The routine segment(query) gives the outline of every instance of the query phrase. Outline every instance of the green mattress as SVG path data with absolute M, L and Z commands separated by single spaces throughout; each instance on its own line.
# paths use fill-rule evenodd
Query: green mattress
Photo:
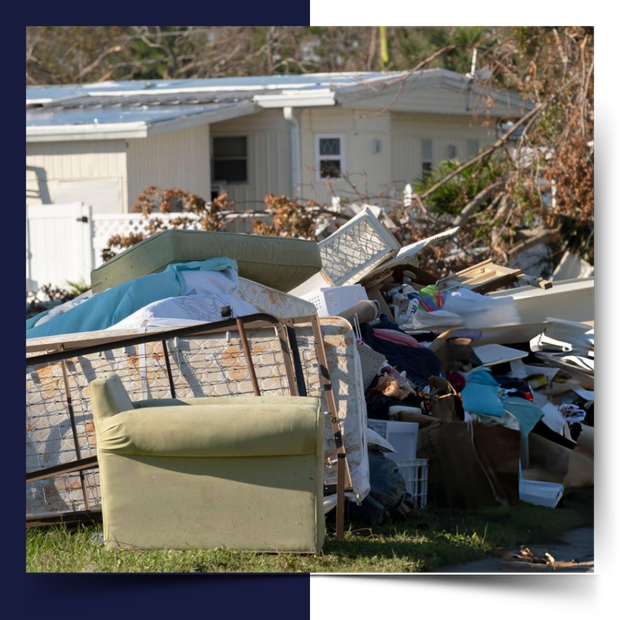
M 322 265 L 318 243 L 299 239 L 228 233 L 179 230 L 168 230 L 156 234 L 126 250 L 90 273 L 93 292 L 99 292 L 142 276 L 162 271 L 171 263 L 195 261 L 224 256 L 237 260 L 240 276 L 284 292 L 289 291 L 320 271 Z

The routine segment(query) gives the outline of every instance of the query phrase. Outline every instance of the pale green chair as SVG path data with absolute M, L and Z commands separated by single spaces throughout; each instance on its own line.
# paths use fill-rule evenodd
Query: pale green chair
M 90 391 L 97 436 L 97 449 L 100 471 L 104 533 L 107 548 L 159 548 L 176 549 L 226 547 L 231 549 L 270 552 L 319 553 L 324 541 L 323 484 L 323 421 L 319 399 L 299 397 L 235 397 L 152 400 L 132 403 L 118 376 L 112 375 L 91 382 Z

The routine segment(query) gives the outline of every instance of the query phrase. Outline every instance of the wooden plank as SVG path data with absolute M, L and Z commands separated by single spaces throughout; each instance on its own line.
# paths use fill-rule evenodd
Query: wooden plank
M 437 286 L 442 290 L 451 290 L 462 287 L 483 294 L 496 290 L 524 278 L 531 284 L 549 289 L 552 284 L 539 278 L 535 279 L 522 273 L 521 269 L 514 269 L 504 266 L 494 264 L 490 258 L 476 265 L 467 268 L 450 276 L 445 277 L 437 282 Z

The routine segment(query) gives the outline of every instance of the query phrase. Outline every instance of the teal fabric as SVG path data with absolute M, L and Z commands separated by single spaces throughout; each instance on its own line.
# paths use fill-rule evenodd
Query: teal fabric
M 99 330 L 108 328 L 150 303 L 163 299 L 183 295 L 186 287 L 183 272 L 188 270 L 221 271 L 231 267 L 237 270 L 237 262 L 232 259 L 221 257 L 204 261 L 170 264 L 163 272 L 144 276 L 117 286 L 95 295 L 87 301 L 41 325 L 27 329 L 26 335 L 27 339 L 73 333 Z
M 501 417 L 504 413 L 504 406 L 499 396 L 499 384 L 494 378 L 489 368 L 482 366 L 474 369 L 465 375 L 466 379 L 466 385 L 461 393 L 464 409 L 471 413 Z
M 32 328 L 36 325 L 39 320 L 49 313 L 49 309 L 44 311 L 26 320 L 26 330 L 28 330 Z
M 527 437 L 531 431 L 544 414 L 540 408 L 530 401 L 517 397 L 505 397 L 501 399 L 503 403 L 503 407 L 518 420 L 521 434 L 523 437 Z

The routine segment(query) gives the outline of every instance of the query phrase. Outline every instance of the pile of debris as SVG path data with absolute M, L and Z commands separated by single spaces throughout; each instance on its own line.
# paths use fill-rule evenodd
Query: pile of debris
M 456 233 L 456 228 L 402 249 L 368 207 L 320 244 L 323 266 L 320 276 L 328 286 L 308 291 L 321 280 L 317 277 L 292 292 L 316 304 L 320 315 L 339 314 L 353 323 L 363 370 L 369 429 L 371 492 L 359 514 L 374 523 L 395 512 L 406 514 L 411 506 L 423 507 L 430 498 L 443 507 L 466 509 L 523 501 L 555 508 L 567 487 L 593 484 L 594 368 L 593 278 L 565 281 L 555 288 L 551 282 L 487 261 L 440 279 L 420 268 L 417 256 L 424 246 Z M 392 497 L 377 503 L 373 485 L 373 463 L 378 472 L 383 465 L 380 457 L 389 457 L 398 464 L 411 497 L 402 494 L 400 505 Z M 383 442 L 377 441 L 373 430 L 380 432 Z M 376 490 L 385 483 L 375 482 Z
M 421 268 L 417 257 L 425 247 L 457 233 L 455 228 L 403 248 L 378 218 L 377 207 L 367 207 L 319 243 L 295 239 L 187 231 L 164 231 L 124 252 L 92 273 L 93 290 L 27 322 L 27 517 L 38 524 L 51 516 L 100 510 L 101 496 L 96 468 L 96 439 L 87 385 L 107 371 L 118 374 L 132 400 L 258 395 L 315 396 L 322 400 L 325 419 L 324 513 L 338 505 L 338 535 L 342 535 L 345 495 L 350 516 L 372 523 L 403 517 L 430 504 L 459 510 L 525 501 L 555 508 L 567 487 L 593 485 L 594 367 L 593 278 L 553 283 L 486 261 L 442 279 Z

